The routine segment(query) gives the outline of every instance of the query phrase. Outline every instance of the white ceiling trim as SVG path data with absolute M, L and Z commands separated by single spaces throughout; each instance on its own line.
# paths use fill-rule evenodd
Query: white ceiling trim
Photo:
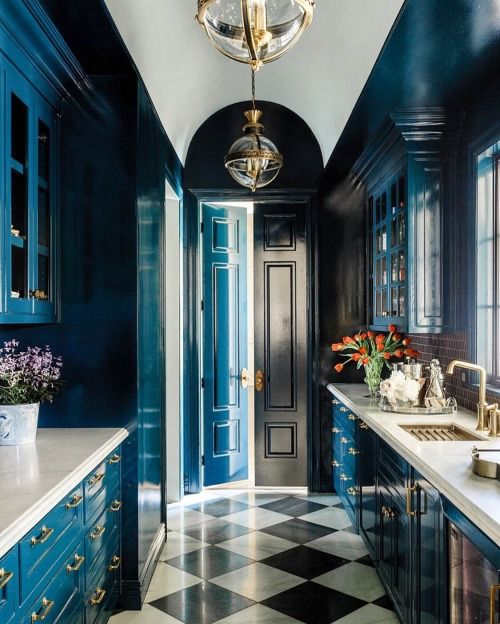
M 213 48 L 195 19 L 196 0 L 105 0 L 113 19 L 139 70 L 167 133 L 180 159 L 184 163 L 190 141 L 198 128 L 208 117 L 225 106 L 250 98 L 250 70 L 246 66 L 228 59 Z M 318 0 L 313 23 L 294 48 L 279 60 L 264 67 L 257 75 L 257 98 L 286 106 L 303 118 L 318 139 L 326 163 L 350 115 L 404 0 Z M 272 140 L 272 128 L 268 127 L 265 132 Z M 227 136 L 228 148 L 235 138 Z

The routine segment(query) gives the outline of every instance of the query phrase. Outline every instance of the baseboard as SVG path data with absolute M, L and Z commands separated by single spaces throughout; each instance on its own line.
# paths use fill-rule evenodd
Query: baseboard
M 122 591 L 118 602 L 117 609 L 122 610 L 128 610 L 132 611 L 141 609 L 145 599 L 154 572 L 165 543 L 166 535 L 165 525 L 163 522 L 159 527 L 156 535 L 151 545 L 144 567 L 143 571 L 138 580 L 124 580 L 122 583 Z

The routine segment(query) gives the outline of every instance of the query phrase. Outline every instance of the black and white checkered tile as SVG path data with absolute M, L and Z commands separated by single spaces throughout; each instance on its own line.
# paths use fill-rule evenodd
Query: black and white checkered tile
M 112 617 L 111 624 L 284 624 L 397 624 L 398 620 L 390 605 L 360 537 L 353 532 L 350 522 L 337 497 L 332 495 L 306 496 L 275 492 L 213 490 L 169 507 L 167 542 L 151 584 L 143 611 L 121 613 Z

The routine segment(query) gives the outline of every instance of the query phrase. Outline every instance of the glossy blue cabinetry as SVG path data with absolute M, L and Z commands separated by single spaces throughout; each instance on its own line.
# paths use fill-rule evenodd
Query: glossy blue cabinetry
M 102 624 L 108 620 L 120 594 L 122 553 L 121 548 L 122 505 L 121 484 L 121 451 L 119 447 L 112 453 L 25 535 L 13 549 L 0 560 L 0 624 L 31 624 L 36 621 L 82 624 Z
M 357 526 L 358 522 L 358 463 L 355 459 L 359 452 L 357 445 L 357 425 L 358 417 L 336 399 L 333 399 L 333 408 L 332 445 L 334 455 L 332 462 L 333 474 L 333 482 L 335 490 L 341 499 L 353 525 Z

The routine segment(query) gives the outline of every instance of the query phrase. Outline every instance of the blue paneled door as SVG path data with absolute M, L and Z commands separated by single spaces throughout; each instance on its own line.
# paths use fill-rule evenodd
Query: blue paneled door
M 247 357 L 248 352 L 247 301 L 247 216 L 245 208 L 202 204 L 202 232 L 203 322 L 203 442 L 204 486 L 215 485 L 248 479 L 248 391 L 245 387 L 245 370 L 248 366 Z

